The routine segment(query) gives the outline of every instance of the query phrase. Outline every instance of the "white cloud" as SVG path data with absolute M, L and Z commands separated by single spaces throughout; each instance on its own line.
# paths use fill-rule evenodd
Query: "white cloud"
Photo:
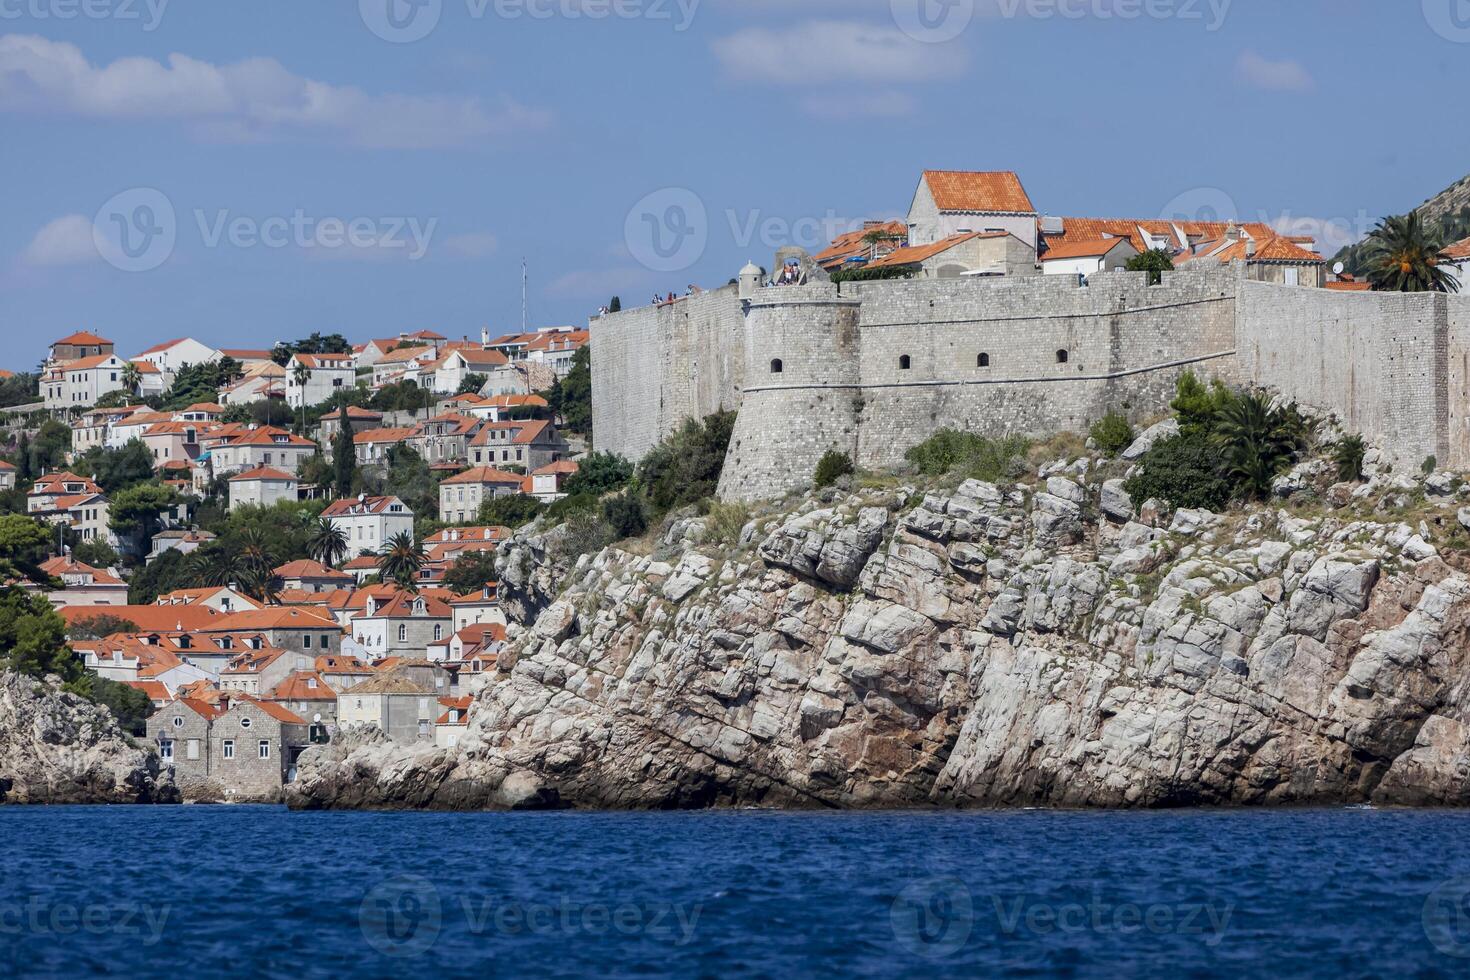
M 498 239 L 491 233 L 465 233 L 445 238 L 444 249 L 449 254 L 466 258 L 480 258 L 492 254 L 498 247 Z
M 892 25 L 877 25 L 845 20 L 814 20 L 779 28 L 750 27 L 712 42 L 713 51 L 726 72 L 734 78 L 781 84 L 811 84 L 849 82 L 915 82 L 950 77 L 964 70 L 967 55 L 958 46 L 926 44 L 909 37 Z
M 67 266 L 98 260 L 100 256 L 93 239 L 93 222 L 81 214 L 72 214 L 53 220 L 40 229 L 21 255 L 21 261 L 27 265 L 41 267 Z
M 1238 79 L 1248 85 L 1269 91 L 1292 92 L 1310 92 L 1316 88 L 1316 82 L 1304 66 L 1292 59 L 1273 61 L 1251 51 L 1243 51 L 1237 62 L 1236 71 Z
M 916 100 L 907 93 L 895 91 L 879 91 L 868 93 L 844 93 L 833 96 L 808 95 L 801 100 L 802 109 L 812 116 L 836 119 L 846 119 L 866 117 L 897 117 L 910 115 L 919 110 Z
M 481 142 L 493 136 L 548 125 L 549 115 L 503 97 L 491 106 L 477 98 L 391 94 L 370 95 L 355 87 L 334 85 L 296 75 L 272 58 L 255 58 L 227 65 L 216 65 L 175 52 L 164 62 L 142 57 L 123 58 L 104 66 L 92 66 L 77 46 L 30 35 L 0 36 L 0 112 L 66 113 L 95 119 L 175 119 L 195 124 L 202 135 L 238 142 L 306 135 L 332 138 L 369 148 L 416 148 L 456 146 Z

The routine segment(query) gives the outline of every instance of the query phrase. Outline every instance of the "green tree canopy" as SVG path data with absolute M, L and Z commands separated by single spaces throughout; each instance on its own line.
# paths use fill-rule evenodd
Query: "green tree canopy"
M 585 345 L 574 354 L 569 372 L 565 377 L 558 379 L 546 395 L 546 399 L 553 412 L 562 420 L 561 426 L 571 432 L 589 437 L 592 433 L 590 345 Z
M 442 586 L 460 595 L 472 593 L 495 581 L 497 576 L 494 553 L 490 551 L 472 551 L 461 556 L 446 572 Z
M 593 452 L 579 461 L 578 471 L 566 479 L 563 489 L 568 496 L 587 494 L 599 496 L 621 489 L 630 482 L 634 474 L 634 467 L 629 461 L 618 455 L 604 452 Z

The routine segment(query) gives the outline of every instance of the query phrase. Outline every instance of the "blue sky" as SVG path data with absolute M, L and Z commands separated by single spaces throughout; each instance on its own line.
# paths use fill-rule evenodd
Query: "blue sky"
M 789 240 L 809 246 L 863 218 L 903 214 L 921 168 L 1016 169 L 1040 210 L 1062 215 L 1149 217 L 1223 210 L 1311 229 L 1331 220 L 1334 240 L 1420 202 L 1470 171 L 1470 130 L 1456 122 L 1454 95 L 1470 82 L 1470 0 L 455 0 L 392 0 L 398 17 L 386 20 L 388 0 L 211 0 L 0 0 L 0 316 L 10 367 L 31 367 L 54 337 L 84 327 L 116 340 L 125 356 L 183 334 L 224 346 L 264 346 L 319 330 L 362 339 L 429 327 L 452 337 L 519 328 L 521 258 L 529 262 L 531 325 L 581 323 L 614 293 L 630 305 L 691 282 L 716 285 Z M 672 227 L 688 232 L 672 255 L 652 247 Z

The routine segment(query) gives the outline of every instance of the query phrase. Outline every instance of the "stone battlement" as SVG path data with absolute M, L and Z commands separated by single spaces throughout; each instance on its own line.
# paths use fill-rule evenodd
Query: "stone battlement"
M 1184 370 L 1237 383 L 1257 383 L 1343 418 L 1344 423 L 1415 466 L 1428 454 L 1447 464 L 1470 463 L 1470 299 L 1427 295 L 1345 293 L 1251 282 L 1239 266 L 1168 272 L 1153 286 L 1145 273 L 1111 272 L 1091 276 L 1085 286 L 1068 276 L 826 283 L 747 290 L 732 286 L 670 304 L 600 317 L 593 322 L 594 443 L 598 448 L 638 459 L 683 419 L 735 408 L 740 413 L 719 492 L 732 500 L 780 496 L 807 484 L 821 454 L 837 448 L 866 468 L 897 465 L 907 450 L 942 427 L 1033 435 L 1085 430 L 1109 410 L 1140 419 L 1163 413 Z

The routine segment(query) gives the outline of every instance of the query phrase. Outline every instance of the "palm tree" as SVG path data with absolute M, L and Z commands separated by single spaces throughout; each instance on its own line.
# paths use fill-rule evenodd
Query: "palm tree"
M 299 390 L 301 401 L 301 434 L 305 436 L 306 424 L 306 412 L 307 406 L 306 387 L 311 377 L 312 372 L 305 364 L 298 360 L 292 374 L 292 379 Z
M 1270 398 L 1260 392 L 1247 392 L 1233 396 L 1218 410 L 1213 437 L 1229 473 L 1247 493 L 1258 498 L 1264 498 L 1270 493 L 1272 481 L 1294 458 L 1303 441 L 1302 424 L 1294 410 L 1272 407 Z
M 275 593 L 274 570 L 277 562 L 262 531 L 253 527 L 245 530 L 241 536 L 236 551 L 239 557 L 240 569 L 239 578 L 242 589 L 254 598 L 267 602 Z
M 425 553 L 421 545 L 415 542 L 411 533 L 405 531 L 394 535 L 379 554 L 379 570 L 382 580 L 387 581 L 392 580 L 405 589 L 416 591 L 416 578 L 426 559 Z
M 142 372 L 136 363 L 131 361 L 126 363 L 122 373 L 122 381 L 125 388 L 130 394 L 138 395 L 142 380 Z
M 311 530 L 307 546 L 314 558 L 326 565 L 333 566 L 346 554 L 349 548 L 349 541 L 346 531 L 329 519 L 318 518 Z
M 1362 253 L 1367 266 L 1367 277 L 1374 290 L 1406 292 L 1459 292 L 1460 283 L 1457 277 L 1440 264 L 1439 260 L 1444 244 L 1439 234 L 1427 226 L 1416 211 L 1406 215 L 1386 217 L 1369 235 Z
M 1366 449 L 1364 441 L 1360 435 L 1347 435 L 1337 443 L 1333 450 L 1333 457 L 1337 470 L 1339 481 L 1356 482 L 1363 478 L 1363 466 Z
M 238 552 L 219 546 L 200 548 L 188 556 L 185 572 L 186 579 L 193 587 L 230 586 L 237 584 L 242 568 Z

